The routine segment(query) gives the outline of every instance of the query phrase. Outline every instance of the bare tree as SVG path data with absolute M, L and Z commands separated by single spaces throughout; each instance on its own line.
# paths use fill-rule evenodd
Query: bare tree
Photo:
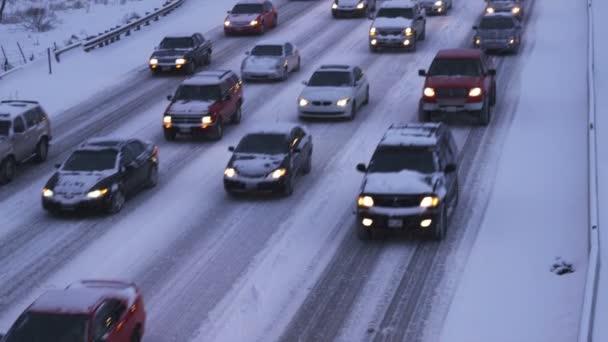
M 4 11 L 7 0 L 2 0 L 1 4 L 0 5 L 0 22 L 2 22 L 3 15 L 3 11 Z

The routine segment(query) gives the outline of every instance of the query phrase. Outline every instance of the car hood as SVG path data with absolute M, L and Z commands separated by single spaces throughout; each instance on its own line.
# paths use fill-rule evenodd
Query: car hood
M 404 29 L 408 27 L 412 27 L 413 23 L 411 19 L 404 18 L 400 17 L 396 18 L 389 18 L 379 17 L 374 20 L 374 22 L 372 26 L 377 28 L 398 29 Z
M 275 69 L 275 65 L 282 63 L 282 57 L 278 56 L 250 56 L 244 59 L 244 69 L 250 68 L 257 69 Z
M 514 36 L 516 32 L 516 29 L 478 29 L 477 31 L 477 35 L 482 38 L 505 38 Z
M 483 83 L 483 77 L 463 76 L 431 76 L 426 79 L 425 85 L 429 87 L 436 88 L 462 88 L 481 87 Z
M 338 6 L 355 6 L 360 2 L 363 0 L 338 0 Z
M 257 19 L 260 15 L 259 13 L 254 13 L 250 14 L 248 13 L 246 14 L 229 14 L 226 19 L 227 20 L 231 22 L 238 23 L 248 23 L 253 20 Z
M 389 173 L 368 173 L 363 182 L 362 192 L 368 194 L 397 194 L 402 195 L 419 194 L 432 193 L 433 191 L 434 175 L 424 174 L 415 171 L 407 170 L 403 170 L 399 172 Z
M 114 172 L 112 169 L 107 171 L 86 172 L 64 171 L 59 171 L 56 175 L 56 179 L 53 191 L 57 194 L 83 194 L 91 189 L 98 183 L 104 179 L 112 175 Z
M 152 57 L 171 57 L 180 58 L 184 56 L 189 52 L 192 51 L 189 49 L 158 49 L 160 50 L 156 50 L 152 53 Z
M 196 115 L 207 114 L 209 111 L 209 107 L 215 103 L 210 101 L 186 100 L 178 100 L 173 102 L 168 109 L 168 113 L 173 114 L 183 114 L 187 115 L 189 114 Z
M 267 175 L 281 166 L 285 160 L 286 156 L 284 155 L 272 155 L 250 154 L 244 154 L 238 153 L 233 155 L 230 166 L 236 169 L 238 175 L 254 177 L 262 177 Z
M 305 87 L 300 96 L 308 100 L 319 100 L 336 101 L 340 99 L 348 98 L 352 97 L 352 88 L 348 87 Z

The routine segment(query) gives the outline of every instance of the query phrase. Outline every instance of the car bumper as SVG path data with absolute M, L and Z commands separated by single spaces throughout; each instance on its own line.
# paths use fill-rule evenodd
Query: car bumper
M 312 101 L 306 106 L 298 106 L 299 117 L 322 118 L 329 118 L 336 117 L 334 118 L 349 117 L 351 105 L 348 102 L 347 106 L 342 107 L 335 104 L 336 101 Z M 322 104 L 315 105 L 314 102 L 331 102 L 331 104 L 324 105 Z
M 282 70 L 271 69 L 267 70 L 241 70 L 241 78 L 248 80 L 255 80 L 280 79 L 282 76 Z
M 178 124 L 174 124 L 169 128 L 162 126 L 165 131 L 175 132 L 176 134 L 195 135 L 205 135 L 212 132 L 216 129 L 216 122 L 208 125 L 204 125 Z
M 224 187 L 226 191 L 234 193 L 271 193 L 283 191 L 286 183 L 286 177 L 282 177 L 278 179 L 268 179 L 265 177 L 254 178 L 240 176 L 233 178 L 224 178 Z
M 369 47 L 386 47 L 397 48 L 410 49 L 414 47 L 415 43 L 415 36 L 392 36 L 388 37 L 377 36 L 369 38 Z
M 92 211 L 96 211 L 103 210 L 108 207 L 110 199 L 110 195 L 109 193 L 104 196 L 96 199 L 90 199 L 83 196 L 76 198 L 67 198 L 57 195 L 49 198 L 43 197 L 42 200 L 42 205 L 45 210 L 55 212 L 67 212 Z
M 428 230 L 432 229 L 437 221 L 439 213 L 438 209 L 410 208 L 397 209 L 395 208 L 358 208 L 357 216 L 359 224 L 371 229 L 384 229 L 407 230 Z M 421 223 L 427 220 L 431 220 L 430 224 L 424 228 Z M 364 220 L 367 221 L 364 225 Z
M 169 64 L 170 63 L 157 63 L 159 64 L 149 65 L 149 69 L 156 72 L 164 72 L 177 71 L 186 69 L 189 63 L 178 65 L 177 65 L 173 63 Z
M 259 25 L 251 26 L 230 26 L 228 27 L 224 26 L 224 32 L 227 34 L 248 34 L 259 33 L 263 30 L 261 24 L 257 24 Z
M 422 110 L 429 112 L 456 113 L 469 112 L 477 112 L 483 109 L 484 102 L 461 103 L 447 102 L 443 102 L 439 100 L 437 103 L 422 102 Z
M 510 39 L 503 39 L 505 40 L 501 40 L 481 41 L 480 44 L 475 45 L 484 50 L 493 50 L 512 51 L 517 49 L 520 43 L 516 42 L 510 43 Z
M 359 9 L 353 6 L 351 7 L 339 7 L 336 9 L 332 9 L 332 14 L 335 16 L 358 16 L 365 15 L 367 8 L 367 6 L 363 7 L 364 8 Z

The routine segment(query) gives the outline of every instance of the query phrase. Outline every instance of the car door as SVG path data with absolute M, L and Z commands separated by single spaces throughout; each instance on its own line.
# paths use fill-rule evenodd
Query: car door
M 26 126 L 27 146 L 27 150 L 26 152 L 28 156 L 34 153 L 36 149 L 36 146 L 38 142 L 40 134 L 39 135 L 40 128 L 38 126 L 40 122 L 39 117 L 36 112 L 34 108 L 27 111 L 23 114 L 23 118 L 25 122 Z
M 302 160 L 303 153 L 300 149 L 301 137 L 298 133 L 298 128 L 293 128 L 290 133 L 288 139 L 290 159 L 291 159 L 291 170 L 292 174 L 296 174 L 300 171 L 302 167 L 302 163 L 303 159 Z M 300 150 L 298 153 L 297 150 Z
M 486 55 L 482 52 L 481 53 L 481 58 L 478 63 L 478 67 L 480 71 L 483 76 L 483 84 L 484 88 L 483 91 L 487 94 L 489 94 L 492 88 L 493 78 L 493 76 L 488 73 L 490 67 L 489 60 Z
M 197 33 L 197 36 L 200 42 L 201 56 L 202 59 L 207 59 L 208 57 L 209 50 L 208 47 L 209 42 L 205 39 L 203 35 L 199 33 Z
M 13 133 L 10 139 L 13 146 L 15 157 L 18 162 L 22 161 L 31 155 L 31 149 L 28 143 L 29 138 L 27 134 L 27 128 L 25 122 L 20 115 L 15 117 L 13 121 L 12 128 Z
M 355 67 L 353 71 L 353 75 L 355 82 L 355 86 L 356 100 L 358 105 L 361 105 L 365 99 L 365 93 L 366 89 L 364 76 L 362 71 L 359 67 Z
M 264 3 L 264 18 L 266 23 L 268 23 L 266 27 L 271 27 L 275 25 L 273 7 L 272 3 L 268 1 L 267 1 L 265 2 Z
M 127 342 L 130 338 L 131 329 L 123 328 L 125 324 L 124 321 L 127 315 L 127 305 L 118 299 L 107 299 L 101 303 L 95 312 L 93 320 L 93 341 L 116 342 Z
M 137 171 L 136 174 L 137 181 L 136 188 L 140 188 L 144 186 L 148 178 L 148 173 L 150 165 L 149 161 L 150 157 L 148 152 L 146 151 L 146 147 L 140 142 L 136 140 L 131 140 L 127 145 L 127 147 L 132 153 L 135 157 L 134 161 L 134 165 Z
M 296 57 L 293 45 L 290 43 L 285 43 L 284 48 L 286 59 L 288 66 L 288 71 L 292 71 L 296 67 L 297 61 L 297 57 Z
M 123 145 L 119 157 L 120 158 L 119 163 L 120 169 L 122 185 L 124 187 L 124 191 L 128 194 L 132 194 L 137 188 L 139 181 L 139 177 L 137 165 L 135 162 L 136 157 L 132 151 L 125 145 Z
M 448 164 L 455 164 L 456 160 L 455 151 L 453 151 L 451 146 L 446 135 L 440 140 L 440 155 L 442 172 Z M 453 172 L 451 173 L 445 173 L 444 176 L 447 190 L 451 197 L 455 195 L 456 177 L 457 173 Z
M 420 36 L 424 31 L 425 20 L 424 19 L 423 11 L 420 6 L 420 5 L 416 4 L 414 7 L 415 19 L 415 23 L 416 27 L 415 28 L 417 36 Z

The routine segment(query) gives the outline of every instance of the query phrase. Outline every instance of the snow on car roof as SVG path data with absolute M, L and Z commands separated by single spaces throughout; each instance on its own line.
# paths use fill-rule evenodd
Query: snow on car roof
M 183 32 L 177 31 L 166 35 L 164 38 L 188 38 L 192 37 L 195 33 L 196 32 Z
M 306 127 L 300 124 L 296 123 L 273 123 L 271 124 L 266 124 L 257 126 L 250 130 L 247 134 L 263 133 L 267 133 L 284 134 L 286 135 L 290 133 L 293 128 L 298 127 L 302 128 L 305 132 L 309 133 Z
M 453 49 L 442 49 L 437 53 L 435 58 L 481 58 L 481 50 L 477 49 L 463 48 L 455 48 Z
M 80 147 L 93 147 L 114 148 L 119 148 L 128 141 L 125 139 L 120 139 L 105 137 L 99 137 L 97 138 L 91 138 L 84 142 Z
M 325 70 L 323 71 L 329 70 L 333 70 L 346 71 L 351 69 L 355 67 L 350 65 L 336 64 L 329 64 L 327 65 L 321 65 L 318 70 Z
M 281 46 L 288 42 L 289 41 L 284 40 L 274 39 L 272 40 L 266 40 L 260 41 L 255 44 L 255 46 L 266 45 L 281 45 Z
M 51 290 L 46 292 L 36 299 L 28 309 L 30 311 L 65 313 L 76 313 L 85 314 L 93 311 L 103 298 L 121 298 L 129 302 L 135 297 L 135 290 L 132 286 L 126 287 L 127 286 L 120 287 L 109 284 L 105 286 L 88 286 L 84 282 L 81 287 L 80 284 L 76 284 L 77 287 L 71 287 L 61 290 Z M 102 282 L 98 284 L 104 285 Z
M 239 4 L 251 4 L 249 3 L 259 4 L 263 3 L 263 0 L 240 0 L 236 3 Z
M 397 145 L 420 146 L 433 146 L 437 144 L 438 138 L 436 134 L 440 127 L 440 124 L 436 123 L 426 123 L 422 124 L 418 123 L 410 123 L 408 124 L 391 125 L 384 135 L 380 142 L 381 145 Z
M 12 118 L 18 115 L 39 105 L 37 101 L 13 100 L 4 100 L 0 102 L 0 119 L 4 118 L 5 119 Z
M 411 0 L 391 0 L 389 1 L 384 1 L 380 6 L 380 8 L 409 8 L 413 7 L 416 3 L 415 1 Z
M 230 74 L 230 70 L 207 70 L 195 74 L 192 76 L 184 80 L 181 84 L 188 85 L 199 85 L 218 84 L 221 79 Z

